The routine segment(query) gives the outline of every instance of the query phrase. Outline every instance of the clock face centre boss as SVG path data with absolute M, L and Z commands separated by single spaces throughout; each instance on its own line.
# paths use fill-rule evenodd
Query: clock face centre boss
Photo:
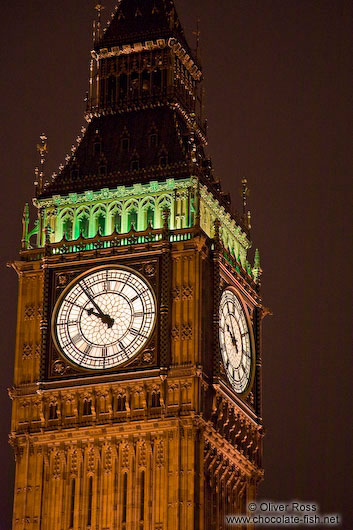
M 154 329 L 156 313 L 156 301 L 152 290 L 144 278 L 127 268 L 109 266 L 97 268 L 87 272 L 76 279 L 67 287 L 58 300 L 54 309 L 52 321 L 52 330 L 54 341 L 57 347 L 69 361 L 85 369 L 102 370 L 114 368 L 126 363 L 140 351 L 146 345 Z

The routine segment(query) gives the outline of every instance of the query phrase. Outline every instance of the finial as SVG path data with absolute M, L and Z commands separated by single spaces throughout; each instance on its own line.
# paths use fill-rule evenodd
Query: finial
M 220 228 L 221 224 L 219 219 L 217 217 L 214 222 L 214 239 L 218 241 L 220 240 Z
M 260 255 L 259 249 L 256 249 L 255 254 L 254 262 L 254 266 L 252 270 L 252 274 L 255 281 L 260 287 L 261 285 L 261 279 L 262 273 Z
M 261 267 L 260 253 L 258 247 L 255 252 L 254 267 L 255 268 L 260 269 Z
M 100 2 L 99 1 L 95 7 L 96 12 L 97 10 L 97 21 L 93 21 L 93 41 L 94 43 L 100 40 L 101 38 L 101 16 L 102 12 L 105 8 L 105 6 Z
M 199 59 L 200 43 L 201 32 L 200 29 L 200 18 L 198 18 L 197 21 L 197 26 L 196 31 L 192 32 L 194 33 L 192 34 L 196 36 L 196 58 Z
M 243 212 L 243 216 L 242 214 L 243 221 L 246 226 L 250 231 L 251 225 L 251 215 L 250 211 L 247 211 L 247 199 L 250 194 L 250 190 L 248 187 L 248 182 L 246 178 L 243 178 L 241 182 L 242 182 L 242 187 L 241 194 L 242 192 Z
M 37 145 L 37 150 L 40 156 L 40 171 L 37 167 L 35 171 L 36 177 L 35 185 L 39 190 L 40 193 L 43 189 L 44 177 L 44 171 L 46 159 L 46 156 L 48 152 L 47 137 L 43 132 L 40 136 L 41 143 Z
M 35 171 L 35 181 L 34 179 L 35 192 L 37 195 L 39 183 L 39 169 L 40 168 L 36 167 L 34 173 Z
M 27 249 L 28 243 L 28 237 L 29 217 L 29 207 L 28 203 L 26 203 L 24 208 L 22 222 L 22 228 L 23 226 L 22 235 L 22 242 L 21 240 L 22 246 L 22 250 L 23 250 Z
M 45 239 L 45 243 L 46 245 L 50 244 L 50 237 L 51 229 L 49 225 L 48 223 L 44 229 Z
M 162 212 L 163 223 L 162 230 L 162 239 L 164 240 L 168 240 L 169 236 L 168 237 L 169 231 L 170 209 L 167 207 L 165 207 Z

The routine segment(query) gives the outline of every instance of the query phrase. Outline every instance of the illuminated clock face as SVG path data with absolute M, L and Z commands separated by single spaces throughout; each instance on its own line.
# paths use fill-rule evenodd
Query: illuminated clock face
M 125 363 L 137 354 L 145 345 L 149 339 L 154 328 L 156 307 L 153 293 L 145 280 L 133 272 L 127 269 L 110 267 L 96 269 L 82 276 L 67 288 L 58 302 L 53 314 L 53 335 L 57 346 L 70 361 L 83 368 L 95 370 L 104 370 L 113 368 Z
M 220 348 L 226 373 L 231 384 L 236 393 L 242 394 L 247 388 L 251 379 L 252 367 L 252 360 L 250 334 L 246 316 L 243 307 L 234 292 L 227 288 L 222 294 L 219 311 L 219 332 Z

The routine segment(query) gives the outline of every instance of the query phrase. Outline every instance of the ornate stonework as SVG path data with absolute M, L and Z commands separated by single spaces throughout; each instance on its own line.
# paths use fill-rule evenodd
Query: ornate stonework
M 201 68 L 185 40 L 172 0 L 145 2 L 122 0 L 104 34 L 97 20 L 86 116 L 89 123 L 50 183 L 45 184 L 45 174 L 39 175 L 34 202 L 39 214 L 31 230 L 28 205 L 24 210 L 21 258 L 12 265 L 19 277 L 18 320 L 13 388 L 8 391 L 12 402 L 11 442 L 16 460 L 13 530 L 224 530 L 226 514 L 246 513 L 248 502 L 255 499 L 257 486 L 262 479 L 261 324 L 265 312 L 260 295 L 261 266 L 258 252 L 252 268 L 246 255 L 251 246 L 249 227 L 230 207 L 230 201 L 213 175 L 211 161 L 205 157 L 206 130 L 202 113 Z M 66 347 L 80 343 L 82 336 L 68 334 L 61 344 L 56 339 L 60 326 L 76 326 L 79 319 L 58 318 L 62 298 L 70 309 L 74 304 L 100 337 L 129 320 L 127 309 L 111 316 L 112 307 L 101 308 L 94 289 L 81 284 L 84 306 L 68 295 L 93 269 L 102 271 L 109 267 L 124 269 L 127 280 L 112 286 L 105 278 L 104 292 L 113 292 L 111 305 L 117 308 L 116 293 L 123 293 L 134 275 L 140 275 L 156 307 L 150 331 L 135 353 L 108 369 L 98 369 L 95 357 L 90 368 L 84 365 L 85 350 L 81 347 L 78 358 L 69 357 Z M 231 289 L 243 312 L 251 367 L 246 388 L 237 394 L 220 351 L 220 300 L 224 289 Z M 227 345 L 239 354 L 241 340 L 228 323 Z M 142 307 L 133 310 L 134 317 L 144 319 L 148 312 Z M 134 338 L 141 331 L 126 324 Z M 102 356 L 108 355 L 107 342 L 102 342 Z M 123 331 L 119 337 L 121 352 L 125 348 Z

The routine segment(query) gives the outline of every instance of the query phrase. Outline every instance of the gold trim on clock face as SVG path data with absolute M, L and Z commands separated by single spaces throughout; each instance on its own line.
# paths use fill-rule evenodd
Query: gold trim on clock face
M 219 334 L 220 348 L 225 370 L 229 381 L 234 390 L 238 394 L 244 394 L 248 388 L 252 379 L 253 365 L 252 344 L 250 330 L 245 312 L 239 299 L 231 289 L 226 289 L 222 295 L 219 308 Z
M 123 267 L 106 266 L 93 269 L 85 273 L 72 282 L 61 295 L 54 309 L 52 321 L 52 330 L 54 341 L 57 347 L 71 363 L 88 370 L 107 370 L 118 367 L 128 362 L 144 347 L 150 338 L 155 325 L 156 313 L 156 302 L 152 289 L 143 277 L 131 270 Z

